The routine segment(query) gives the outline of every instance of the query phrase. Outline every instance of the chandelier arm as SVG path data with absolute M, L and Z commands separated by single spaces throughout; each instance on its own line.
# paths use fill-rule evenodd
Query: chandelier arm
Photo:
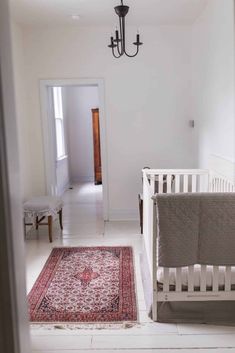
M 124 37 L 123 42 L 123 50 L 126 55 L 131 58 L 136 56 L 138 54 L 139 50 L 139 46 L 137 46 L 137 50 L 135 54 L 131 55 L 126 52 L 125 39 L 125 18 L 123 18 L 123 39 Z
M 131 55 L 129 55 L 125 50 L 125 54 L 129 57 L 131 58 L 136 56 L 138 54 L 139 50 L 139 46 L 137 46 L 137 50 L 135 54 Z
M 117 45 L 117 51 L 120 57 L 121 56 L 122 56 L 123 53 L 122 48 L 121 46 L 120 48 L 121 44 L 119 46 L 119 42 Z
M 112 49 L 112 53 L 115 58 L 119 58 L 124 54 L 121 54 L 117 53 L 120 55 L 116 55 L 113 47 Z
M 125 40 L 125 17 L 123 17 L 122 20 L 122 41 L 123 45 L 122 50 L 124 54 L 125 52 L 126 49 L 125 48 L 125 43 L 126 45 Z
M 121 41 L 119 42 L 117 42 L 117 50 L 119 55 L 121 56 L 123 53 L 122 42 L 122 34 L 121 19 L 119 16 L 119 25 L 120 39 Z M 120 42 L 120 46 L 119 44 Z

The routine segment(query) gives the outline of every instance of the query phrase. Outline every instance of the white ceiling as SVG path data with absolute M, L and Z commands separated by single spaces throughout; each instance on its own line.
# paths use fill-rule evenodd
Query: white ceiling
M 113 7 L 120 4 L 120 0 L 11 0 L 12 12 L 13 16 L 19 22 L 28 25 L 48 25 L 52 26 L 57 25 L 73 24 L 78 25 L 114 25 L 117 17 L 114 12 Z M 124 0 L 124 4 L 130 6 L 130 10 L 127 18 L 128 24 L 135 25 L 168 25 L 189 24 L 193 23 L 203 10 L 209 0 Z M 78 14 L 82 17 L 78 22 L 71 19 L 71 14 Z

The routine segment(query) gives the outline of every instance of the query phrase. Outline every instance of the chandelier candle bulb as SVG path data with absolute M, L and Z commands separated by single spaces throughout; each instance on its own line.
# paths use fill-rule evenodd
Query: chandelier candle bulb
M 120 41 L 119 40 L 119 34 L 118 30 L 115 31 L 116 35 L 116 42 Z
M 112 49 L 116 47 L 117 45 L 114 44 L 114 40 L 112 35 L 110 39 L 111 40 L 111 44 L 107 46 L 111 48 L 112 48 Z
M 143 44 L 144 43 L 140 42 L 140 36 L 138 33 L 136 36 L 136 42 L 132 43 L 135 45 L 139 47 L 139 46 Z

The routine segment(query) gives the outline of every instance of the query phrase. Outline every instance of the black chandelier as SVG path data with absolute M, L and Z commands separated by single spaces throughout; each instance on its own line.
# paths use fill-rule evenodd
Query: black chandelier
M 129 6 L 123 5 L 123 0 L 121 0 L 121 5 L 115 7 L 114 9 L 116 13 L 119 17 L 119 32 L 116 28 L 115 35 L 115 39 L 112 35 L 111 38 L 111 44 L 107 46 L 112 49 L 112 53 L 115 58 L 119 58 L 125 54 L 129 57 L 134 57 L 138 54 L 139 50 L 139 47 L 143 44 L 140 40 L 140 36 L 138 32 L 137 33 L 136 38 L 136 42 L 132 43 L 137 47 L 135 54 L 131 55 L 126 52 L 125 28 L 125 17 L 127 14 L 129 10 Z

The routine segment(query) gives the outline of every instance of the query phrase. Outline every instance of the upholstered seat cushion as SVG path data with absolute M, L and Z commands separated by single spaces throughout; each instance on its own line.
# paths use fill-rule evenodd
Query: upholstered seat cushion
M 50 196 L 38 196 L 40 197 L 35 197 L 25 202 L 23 206 L 25 215 L 30 216 L 47 216 L 52 215 L 52 216 L 57 214 L 63 206 L 63 202 L 61 198 L 60 197 Z

